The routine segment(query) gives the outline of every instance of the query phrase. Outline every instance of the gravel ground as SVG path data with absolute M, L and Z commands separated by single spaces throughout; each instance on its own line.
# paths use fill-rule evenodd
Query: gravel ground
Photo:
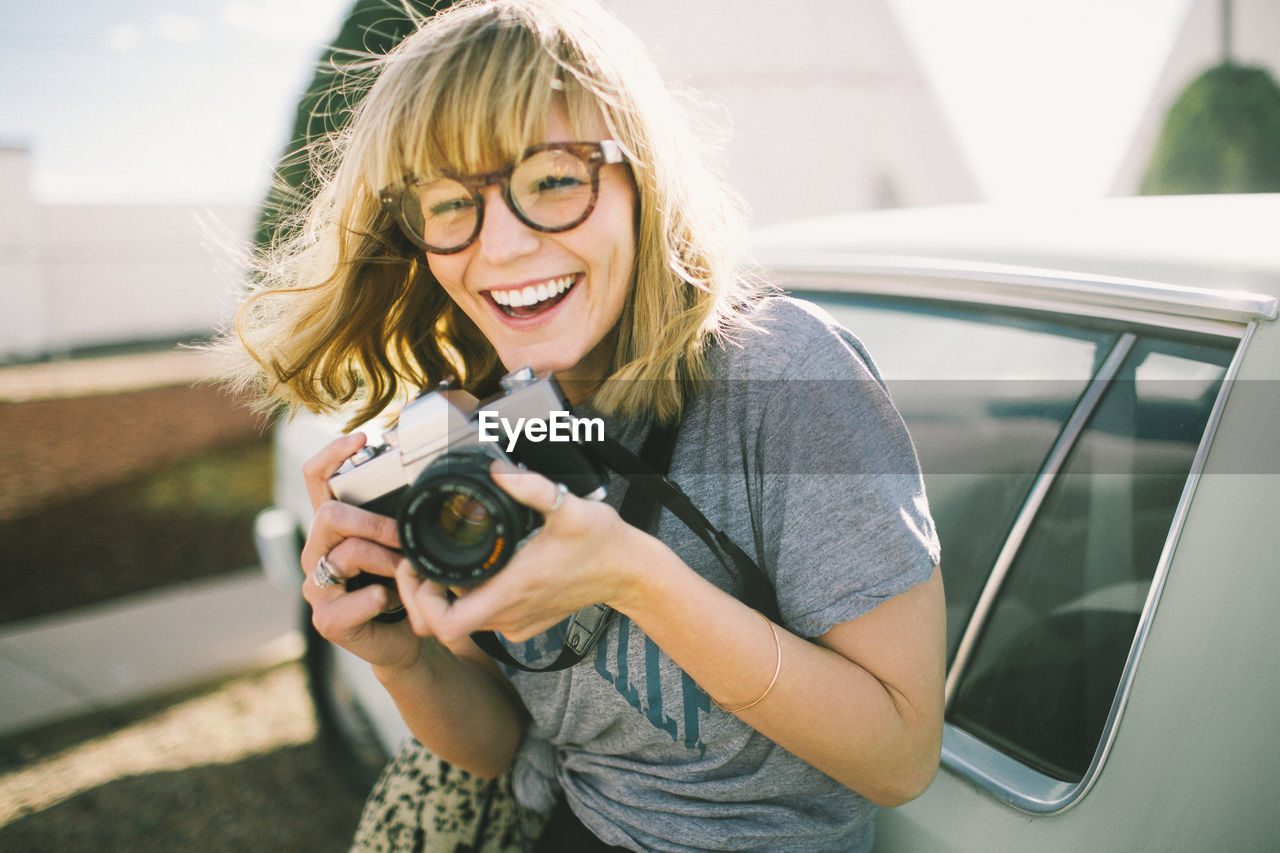
M 269 498 L 270 468 L 263 423 L 217 388 L 196 382 L 205 370 L 192 354 L 166 353 L 0 369 L 0 436 L 13 446 L 35 449 L 0 457 L 0 578 L 6 589 L 0 622 L 23 619 L 245 565 L 252 560 L 248 520 Z M 19 853 L 79 851 L 346 851 L 364 795 L 335 772 L 321 746 L 301 664 L 293 663 L 167 698 L 125 707 L 0 740 L 0 851 Z M 218 542 L 234 540 L 249 551 L 226 554 Z M 112 583 L 105 588 L 91 581 L 106 565 Z M 242 492 L 249 507 L 227 506 L 228 495 Z M 202 561 L 189 553 L 190 547 L 213 557 Z M 193 510 L 185 516 L 169 511 L 173 505 Z
M 271 501 L 272 471 L 269 439 L 263 422 L 224 390 L 200 380 L 202 363 L 194 353 L 161 353 L 0 369 L 0 441 L 16 452 L 0 453 L 0 584 L 0 623 L 43 616 L 177 582 L 212 576 L 256 563 L 251 534 L 253 515 Z
M 121 709 L 0 741 L 0 850 L 9 851 L 309 851 L 346 851 L 364 798 L 334 774 L 316 738 L 316 724 L 300 663 L 290 663 L 177 697 Z

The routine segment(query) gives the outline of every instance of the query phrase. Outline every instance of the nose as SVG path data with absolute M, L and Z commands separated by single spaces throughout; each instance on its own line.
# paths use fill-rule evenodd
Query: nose
M 540 244 L 540 235 L 517 218 L 507 205 L 498 186 L 492 185 L 481 190 L 484 203 L 483 221 L 476 241 L 478 253 L 496 267 L 507 264 L 537 250 Z

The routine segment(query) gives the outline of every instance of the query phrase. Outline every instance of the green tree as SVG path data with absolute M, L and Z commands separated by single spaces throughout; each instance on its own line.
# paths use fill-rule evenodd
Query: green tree
M 309 150 L 313 143 L 342 128 L 372 81 L 360 72 L 372 57 L 386 54 L 426 18 L 449 5 L 451 0 L 356 0 L 348 12 L 334 40 L 320 55 L 312 81 L 298 102 L 291 138 L 276 168 L 276 178 L 261 207 L 254 242 L 260 246 L 267 246 L 292 212 L 301 208 L 315 190 L 315 162 Z
M 1144 194 L 1240 193 L 1280 191 L 1280 87 L 1265 68 L 1243 66 L 1228 61 L 1207 70 L 1190 83 L 1170 109 L 1140 191 Z

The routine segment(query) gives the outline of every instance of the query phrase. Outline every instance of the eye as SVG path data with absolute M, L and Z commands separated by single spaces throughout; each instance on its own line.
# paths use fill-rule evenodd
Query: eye
M 469 213 L 475 210 L 475 200 L 471 192 L 463 185 L 456 181 L 444 179 L 421 185 L 416 189 L 416 198 L 424 217 L 452 217 Z
M 427 216 L 444 216 L 471 210 L 474 206 L 474 202 L 470 197 L 464 196 L 434 202 L 426 210 Z
M 547 193 L 559 190 L 572 189 L 583 185 L 585 181 L 576 175 L 566 174 L 548 175 L 538 180 L 533 187 L 533 192 Z

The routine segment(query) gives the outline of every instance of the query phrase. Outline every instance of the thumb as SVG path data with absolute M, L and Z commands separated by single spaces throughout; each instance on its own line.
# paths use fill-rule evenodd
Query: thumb
M 548 515 L 561 507 L 566 501 L 575 499 L 563 485 L 555 483 L 541 474 L 518 468 L 507 462 L 499 460 L 491 464 L 490 473 L 493 481 L 509 495 L 519 502 L 544 515 Z

